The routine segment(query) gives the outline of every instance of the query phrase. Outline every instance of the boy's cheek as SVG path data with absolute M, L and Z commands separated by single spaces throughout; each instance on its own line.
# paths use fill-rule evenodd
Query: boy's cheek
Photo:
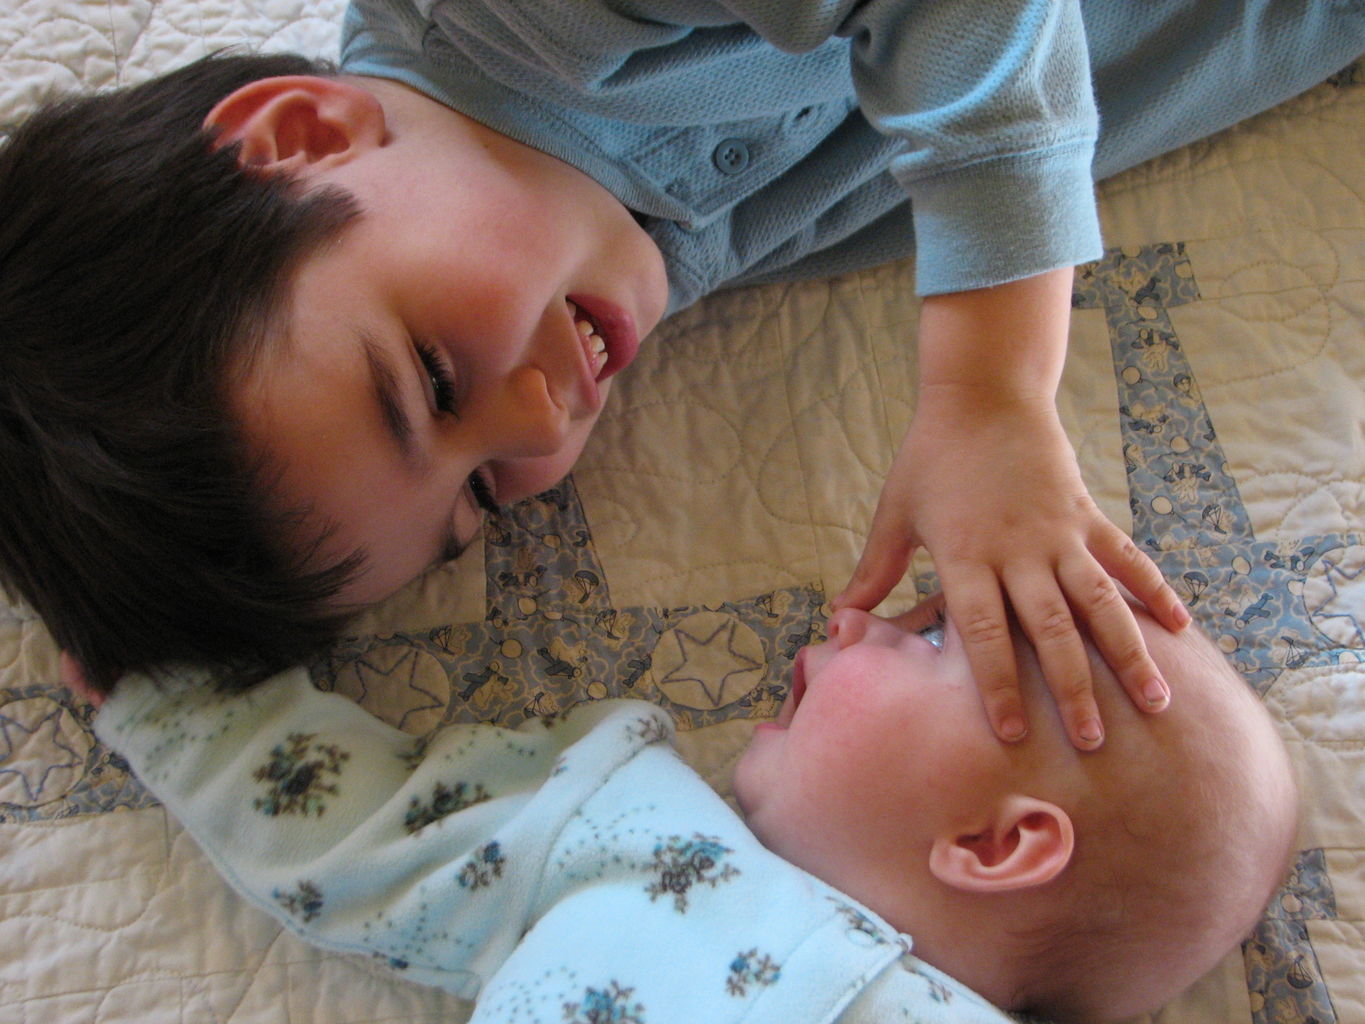
M 563 480 L 574 467 L 593 425 L 588 424 L 578 428 L 576 433 L 561 451 L 549 456 L 518 459 L 505 463 L 494 473 L 498 487 L 496 498 L 500 504 L 511 504 L 548 490 Z

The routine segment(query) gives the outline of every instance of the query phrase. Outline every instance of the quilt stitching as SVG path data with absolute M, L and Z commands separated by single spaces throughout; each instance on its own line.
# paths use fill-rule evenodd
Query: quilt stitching
M 1289 530 L 1272 542 L 1239 531 L 1236 507 L 1205 515 L 1202 506 L 1183 524 L 1212 538 L 1209 545 L 1163 550 L 1159 556 L 1165 568 L 1175 564 L 1187 597 L 1206 623 L 1253 633 L 1254 643 L 1244 643 L 1232 652 L 1248 668 L 1259 691 L 1282 699 L 1289 689 L 1331 684 L 1336 670 L 1360 658 L 1362 539 L 1349 531 L 1302 537 Z M 14 31 L 33 12 L 94 32 L 99 41 L 78 61 L 51 60 L 30 82 L 0 84 L 0 106 L 6 119 L 18 116 L 53 81 L 92 86 L 127 81 L 172 53 L 178 58 L 252 35 L 261 24 L 287 19 L 301 4 L 253 5 L 247 10 L 224 3 L 193 5 L 191 21 L 177 16 L 169 3 L 149 3 L 134 9 L 120 4 L 59 1 L 55 3 L 20 3 L 9 26 L 0 26 L 0 59 L 13 62 L 26 41 Z M 1302 851 L 1294 873 L 1270 911 L 1244 956 L 1255 1024 L 1295 1019 L 1338 1020 L 1309 937 L 1312 922 L 1353 923 L 1340 916 L 1329 870 L 1329 852 L 1314 848 Z M 513 676 L 503 670 L 508 653 L 494 649 L 478 671 L 463 671 L 454 687 L 447 670 L 464 638 L 445 630 L 436 635 L 392 636 L 374 647 L 351 668 L 344 656 L 319 668 L 363 689 L 367 700 L 380 701 L 382 686 L 391 683 L 413 699 L 402 726 L 419 732 L 438 726 L 452 703 L 466 693 L 471 703 L 497 700 L 512 692 Z M 155 804 L 107 751 L 91 747 L 82 780 L 54 797 L 72 778 L 41 769 L 5 793 L 23 793 L 19 802 L 0 806 L 0 819 L 22 830 L 41 829 L 117 808 L 146 810 Z M 587 600 L 574 614 L 604 614 L 605 639 L 590 642 L 594 630 L 565 628 L 531 652 L 554 674 L 545 690 L 526 694 L 519 715 L 572 698 L 574 682 L 590 688 L 601 679 L 595 667 L 623 646 L 634 686 L 651 686 L 654 659 L 643 643 L 625 644 L 629 629 L 608 620 L 641 613 Z M 654 627 L 673 628 L 693 614 L 738 616 L 777 657 L 822 634 L 821 594 L 794 587 L 735 603 L 652 610 Z M 216 1005 L 228 1006 L 221 1020 L 245 1018 L 248 994 L 257 984 L 283 995 L 272 999 L 278 1012 L 294 1020 L 293 1007 L 316 995 L 285 965 L 267 982 L 264 958 L 239 967 L 240 991 L 224 1005 L 210 999 L 224 994 L 205 977 L 178 983 L 204 999 L 164 1008 L 181 1020 L 199 1019 Z M 49 701 L 48 709 L 83 728 L 90 711 L 56 687 L 9 675 L 0 703 L 13 705 L 10 719 L 27 729 L 44 720 L 36 700 Z M 1335 89 L 1320 90 L 1252 123 L 1246 132 L 1280 132 L 1276 120 L 1325 115 L 1341 94 L 1364 83 L 1359 66 L 1334 78 Z M 1211 144 L 1191 151 L 1201 165 L 1192 171 L 1189 156 L 1173 159 L 1128 179 L 1109 195 L 1156 180 L 1178 181 L 1222 169 L 1232 161 Z M 781 697 L 785 668 L 762 678 L 747 695 L 710 711 L 766 718 Z M 0 1003 L 39 1021 L 57 1003 L 43 998 L 25 999 L 22 986 L 6 980 Z M 1192 470 L 1163 484 L 1181 494 L 1192 494 L 1191 507 L 1215 487 Z M 1350 479 L 1304 477 L 1303 502 L 1330 483 L 1342 490 L 1337 500 L 1343 522 Z M 21 626 L 27 638 L 38 628 L 30 613 L 6 607 L 0 616 L 3 627 Z M 582 596 L 606 595 L 606 573 L 592 560 L 601 578 L 581 577 L 573 581 Z M 117 985 L 81 1008 L 101 1019 L 117 1002 Z M 1360 749 L 1365 739 L 1315 736 L 1312 743 L 1337 750 Z M 503 550 L 500 571 L 533 572 L 538 559 L 519 562 Z M 539 608 L 551 588 L 527 591 L 524 576 L 516 597 Z M 341 5 L 324 1 L 310 16 L 334 26 Z M 25 911 L 20 917 L 57 922 L 80 923 L 58 913 Z M 1130 297 L 1114 304 L 1145 315 L 1157 306 Z M 1227 566 L 1219 564 L 1218 540 L 1240 547 Z M 1345 191 L 1360 195 L 1358 183 L 1325 163 Z M 166 844 L 189 842 L 167 821 Z M 163 880 L 170 880 L 171 857 L 160 850 Z M 446 1015 L 415 1013 L 383 1015 L 387 1020 Z M 131 986 L 158 974 L 155 970 L 123 980 Z M 124 924 L 96 929 L 114 938 Z M 287 940 L 286 933 L 276 933 L 267 950 Z M 1306 595 L 1300 605 L 1291 600 L 1297 587 Z M 322 959 L 299 956 L 312 969 Z M 705 618 L 687 627 L 694 630 L 714 620 Z M 1241 475 L 1242 485 L 1264 474 Z M 82 12 L 96 10 L 97 23 Z M 548 533 L 538 544 L 549 548 Z M 701 712 L 692 721 L 708 721 Z

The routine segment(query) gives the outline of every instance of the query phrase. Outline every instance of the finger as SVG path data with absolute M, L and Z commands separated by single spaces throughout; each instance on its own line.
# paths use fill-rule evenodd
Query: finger
M 1012 641 L 1001 592 L 993 573 L 957 573 L 949 567 L 939 571 L 949 616 L 960 638 L 993 731 L 1003 741 L 1014 742 L 1024 738 L 1028 731 L 1028 720 L 1019 689 Z
M 937 624 L 942 618 L 946 604 L 942 590 L 929 595 L 905 612 L 889 618 L 890 622 L 907 632 L 919 632 Z
M 1089 659 L 1066 596 L 1060 588 L 1056 577 L 1048 573 L 1032 576 L 1006 580 L 1011 605 L 1024 633 L 1034 648 L 1045 681 L 1056 703 L 1065 730 L 1073 745 L 1082 750 L 1094 750 L 1104 742 L 1103 723 L 1094 696 L 1094 686 Z
M 1099 654 L 1114 673 L 1123 689 L 1138 708 L 1150 712 L 1162 711 L 1169 704 L 1170 690 L 1159 667 L 1151 656 L 1133 610 L 1114 581 L 1095 564 L 1092 569 L 1065 573 L 1064 578 L 1068 598 L 1085 624 Z
M 875 516 L 862 554 L 849 582 L 831 603 L 832 610 L 848 607 L 869 611 L 877 606 L 903 578 L 918 545 L 889 521 L 891 517 Z
M 1178 631 L 1188 626 L 1192 618 L 1188 609 L 1152 559 L 1122 531 L 1112 524 L 1106 523 L 1107 529 L 1090 544 L 1092 553 L 1106 573 L 1123 584 L 1148 610 L 1158 622 L 1170 631 Z

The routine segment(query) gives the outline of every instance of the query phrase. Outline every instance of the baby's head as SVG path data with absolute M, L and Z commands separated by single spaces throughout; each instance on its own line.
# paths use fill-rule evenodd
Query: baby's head
M 735 792 L 756 835 L 776 852 L 864 902 L 914 939 L 916 953 L 1002 1006 L 1064 1020 L 1107 1020 L 1138 1014 L 1159 1005 L 1196 980 L 1247 935 L 1286 872 L 1297 830 L 1297 796 L 1288 755 L 1266 710 L 1208 639 L 1194 628 L 1171 635 L 1135 608 L 1150 650 L 1172 689 L 1171 706 L 1158 716 L 1136 711 L 1092 647 L 1091 662 L 1107 739 L 1098 752 L 1079 752 L 1067 740 L 1031 649 L 1016 630 L 1016 649 L 1032 732 L 1019 744 L 1001 744 L 989 729 L 957 635 L 949 621 L 942 649 L 893 622 L 845 609 L 830 619 L 830 643 L 804 651 L 794 675 L 792 693 L 776 722 L 759 726 L 735 773 Z

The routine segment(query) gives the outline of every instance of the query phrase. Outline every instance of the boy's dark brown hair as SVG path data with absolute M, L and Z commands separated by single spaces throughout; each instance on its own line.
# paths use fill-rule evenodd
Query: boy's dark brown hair
M 233 146 L 216 149 L 202 122 L 219 100 L 250 81 L 280 75 L 333 73 L 332 68 L 292 55 L 219 54 L 133 88 L 61 100 L 32 116 L 0 150 L 0 580 L 29 603 L 97 689 L 108 690 L 121 672 L 190 663 L 211 668 L 226 686 L 242 686 L 306 657 L 337 631 L 341 617 L 328 605 L 354 567 L 349 562 L 321 571 L 304 571 L 308 553 L 290 552 L 284 539 L 307 510 L 272 510 L 266 502 L 270 470 L 246 453 L 226 409 L 225 382 L 253 360 L 300 258 L 332 240 L 359 212 L 349 195 L 336 189 L 303 193 L 291 180 L 242 171 Z

